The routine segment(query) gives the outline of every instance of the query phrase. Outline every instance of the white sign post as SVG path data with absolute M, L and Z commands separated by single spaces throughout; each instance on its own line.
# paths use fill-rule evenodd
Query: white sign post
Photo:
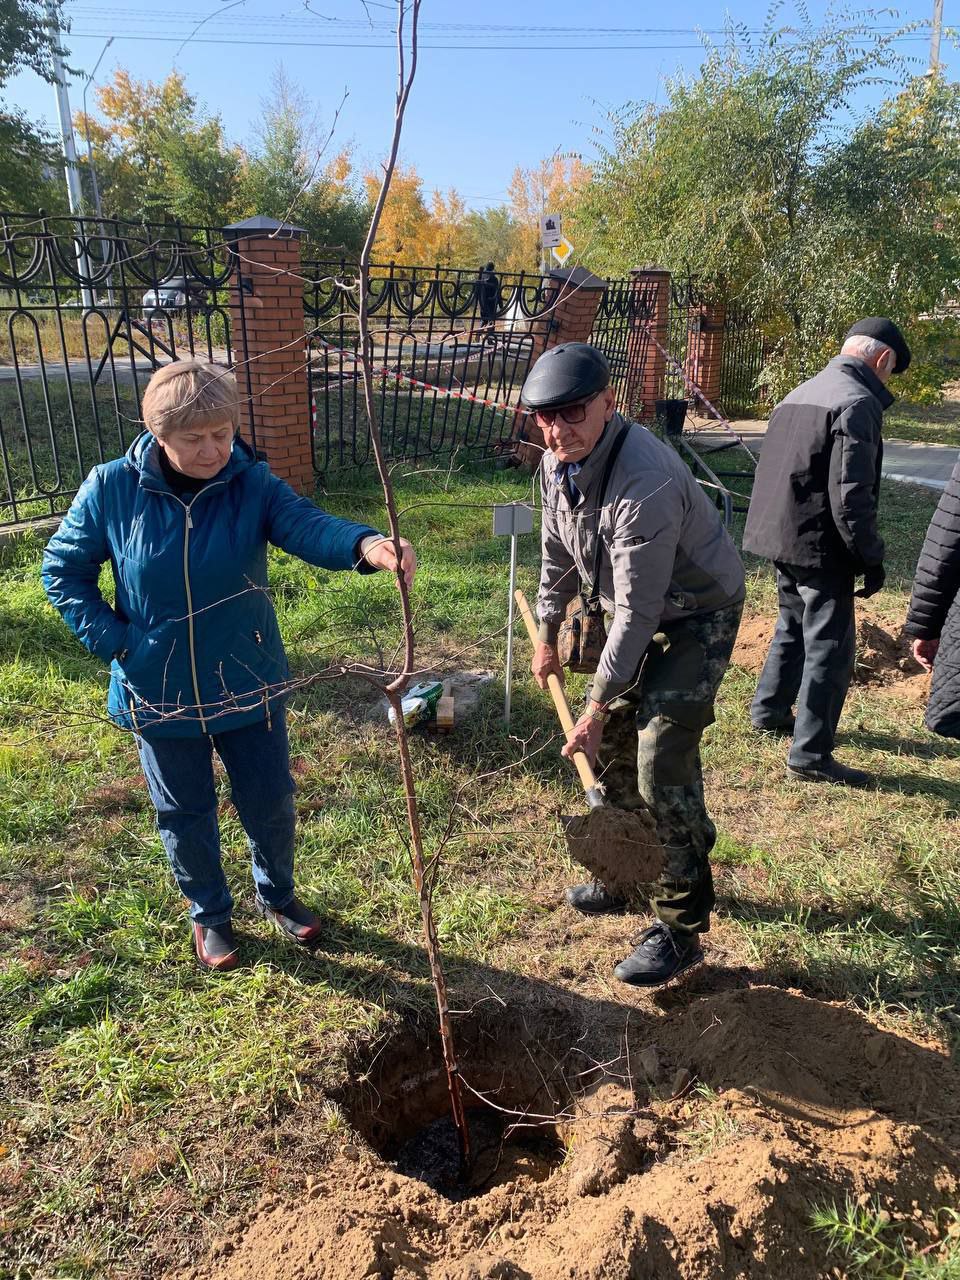
M 507 645 L 505 681 L 504 719 L 508 729 L 510 724 L 513 656 L 513 642 L 518 536 L 533 531 L 533 509 L 526 503 L 495 504 L 493 519 L 493 536 L 511 536 L 509 597 L 508 603 Z
M 545 249 L 553 248 L 562 242 L 561 215 L 553 213 L 545 213 L 540 220 L 541 245 Z

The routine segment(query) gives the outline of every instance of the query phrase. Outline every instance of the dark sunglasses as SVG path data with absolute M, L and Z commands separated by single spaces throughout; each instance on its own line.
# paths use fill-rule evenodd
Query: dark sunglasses
M 585 420 L 587 407 L 603 393 L 603 388 L 583 402 L 566 406 L 561 406 L 555 409 L 533 409 L 533 415 L 541 422 L 548 426 L 552 426 L 558 417 L 569 425 L 576 425 L 581 423 Z

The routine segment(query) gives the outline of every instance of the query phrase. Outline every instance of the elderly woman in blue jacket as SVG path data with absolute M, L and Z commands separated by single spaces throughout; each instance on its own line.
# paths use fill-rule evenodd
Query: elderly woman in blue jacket
M 232 900 L 222 868 L 212 756 L 216 750 L 229 776 L 233 801 L 249 840 L 258 913 L 303 946 L 316 943 L 322 922 L 295 894 L 293 878 L 295 815 L 283 699 L 290 675 L 267 581 L 268 543 L 326 569 L 397 570 L 395 546 L 375 530 L 325 513 L 275 475 L 237 435 L 239 403 L 235 377 L 221 366 L 193 360 L 174 362 L 154 373 L 143 398 L 144 431 L 123 458 L 94 468 L 45 551 L 42 575 L 47 596 L 85 646 L 112 668 L 107 708 L 114 722 L 134 732 L 160 835 L 178 885 L 189 901 L 194 951 L 203 967 L 220 970 L 235 968 L 239 954 L 231 923 Z M 97 587 L 101 565 L 109 559 L 117 591 L 112 608 Z M 409 586 L 417 569 L 413 548 L 403 540 L 401 567 Z

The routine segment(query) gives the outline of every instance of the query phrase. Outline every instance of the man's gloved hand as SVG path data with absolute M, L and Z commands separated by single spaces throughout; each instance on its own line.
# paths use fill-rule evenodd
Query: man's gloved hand
M 869 598 L 881 590 L 885 582 L 885 568 L 881 564 L 867 568 L 864 574 L 864 581 L 863 586 L 853 592 L 855 596 L 861 598 Z

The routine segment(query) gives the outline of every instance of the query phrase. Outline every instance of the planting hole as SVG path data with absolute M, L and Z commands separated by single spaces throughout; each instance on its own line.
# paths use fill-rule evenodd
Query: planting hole
M 542 1182 L 564 1160 L 563 1130 L 575 1111 L 574 1078 L 583 1087 L 584 1061 L 578 1050 L 570 1048 L 569 1022 L 558 1012 L 537 1010 L 536 1014 L 457 1018 L 455 1034 L 471 1143 L 471 1161 L 467 1170 L 461 1170 L 458 1138 L 451 1114 L 447 1080 L 437 1033 L 417 1030 L 397 1035 L 371 1055 L 368 1067 L 356 1070 L 353 1083 L 342 1096 L 341 1104 L 358 1133 L 401 1174 L 420 1180 L 451 1200 L 461 1200 L 522 1177 Z

